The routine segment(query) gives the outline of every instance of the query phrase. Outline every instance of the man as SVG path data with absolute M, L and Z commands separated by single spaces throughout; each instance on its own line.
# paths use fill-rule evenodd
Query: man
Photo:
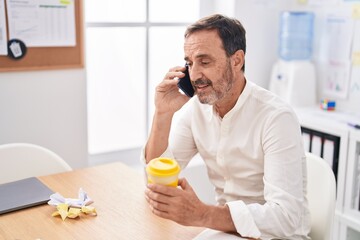
M 273 94 L 248 81 L 244 75 L 244 60 L 246 47 L 245 30 L 239 21 L 220 15 L 214 15 L 201 19 L 186 29 L 184 44 L 185 60 L 189 68 L 190 77 L 196 94 L 190 101 L 188 97 L 180 93 L 177 85 L 178 79 L 184 76 L 185 67 L 175 67 L 169 70 L 164 79 L 156 88 L 155 104 L 156 108 L 151 131 L 145 148 L 144 157 L 147 161 L 160 156 L 175 158 L 183 168 L 197 152 L 206 164 L 210 180 L 215 187 L 218 205 L 214 206 L 207 205 L 200 201 L 186 179 L 179 179 L 179 188 L 175 188 L 154 184 L 149 184 L 145 194 L 152 212 L 160 217 L 172 220 L 183 225 L 200 226 L 227 232 L 236 232 L 244 237 L 267 239 L 309 239 L 309 214 L 306 196 L 306 165 L 299 123 L 293 111 Z M 174 114 L 186 104 L 187 108 L 178 125 L 171 127 L 172 118 Z

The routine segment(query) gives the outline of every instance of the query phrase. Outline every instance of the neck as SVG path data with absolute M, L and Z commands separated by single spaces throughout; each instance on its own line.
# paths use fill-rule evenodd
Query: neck
M 244 88 L 246 83 L 246 79 L 243 75 L 242 78 L 237 81 L 235 81 L 233 86 L 224 98 L 220 100 L 216 103 L 214 104 L 214 108 L 221 118 L 222 118 L 234 107 Z

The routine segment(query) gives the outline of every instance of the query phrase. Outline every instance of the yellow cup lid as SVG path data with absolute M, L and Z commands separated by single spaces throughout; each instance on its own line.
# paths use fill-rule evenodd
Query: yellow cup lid
M 168 158 L 155 158 L 150 161 L 147 166 L 146 169 L 149 174 L 159 176 L 164 176 L 175 175 L 179 173 L 180 171 L 180 167 L 176 160 Z

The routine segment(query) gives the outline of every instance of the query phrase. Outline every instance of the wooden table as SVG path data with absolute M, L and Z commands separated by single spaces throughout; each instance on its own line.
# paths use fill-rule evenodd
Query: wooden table
M 201 232 L 203 228 L 182 226 L 172 221 L 160 218 L 152 214 L 144 197 L 145 184 L 143 175 L 121 163 L 112 163 L 69 172 L 39 177 L 39 179 L 54 191 L 59 193 L 65 197 L 77 198 L 79 188 L 82 187 L 95 202 L 91 205 L 96 208 L 98 215 L 94 216 L 81 215 L 80 218 L 63 220 L 59 217 L 50 216 L 56 209 L 52 206 L 46 204 L 6 214 L 0 216 L 0 240 L 51 240 L 64 239 L 68 240 L 77 239 L 121 239 L 132 240 L 136 239 L 143 240 L 182 240 L 191 239 Z

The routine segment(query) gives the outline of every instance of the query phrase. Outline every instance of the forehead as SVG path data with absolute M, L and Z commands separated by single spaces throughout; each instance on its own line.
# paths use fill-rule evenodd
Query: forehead
M 219 57 L 226 54 L 225 52 L 222 41 L 218 34 L 217 30 L 201 30 L 193 33 L 188 36 L 185 40 L 184 45 L 185 59 L 193 60 L 199 55 L 207 55 Z

